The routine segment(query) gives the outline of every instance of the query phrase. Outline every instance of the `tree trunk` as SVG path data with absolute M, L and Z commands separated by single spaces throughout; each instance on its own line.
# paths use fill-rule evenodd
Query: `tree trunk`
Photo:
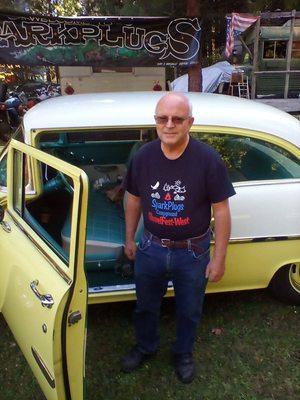
M 188 68 L 188 91 L 201 92 L 202 92 L 202 71 L 200 55 L 199 53 L 198 58 L 198 63 L 193 65 Z M 194 17 L 199 16 L 200 12 L 199 11 L 199 5 L 200 1 L 198 0 L 187 0 L 187 16 L 190 17 Z

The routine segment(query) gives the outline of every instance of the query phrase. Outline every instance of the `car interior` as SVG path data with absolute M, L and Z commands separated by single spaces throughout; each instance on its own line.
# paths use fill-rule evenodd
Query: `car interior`
M 124 208 L 126 204 L 126 196 L 122 187 L 122 182 L 125 176 L 129 162 L 137 150 L 149 140 L 155 137 L 155 129 L 130 129 L 132 130 L 97 132 L 78 132 L 54 134 L 43 133 L 39 139 L 39 147 L 44 151 L 77 166 L 85 171 L 89 179 L 89 194 L 86 237 L 85 267 L 89 285 L 89 292 L 97 292 L 130 289 L 134 288 L 133 279 L 133 263 L 128 260 L 124 254 L 125 230 Z M 58 255 L 67 261 L 70 242 L 72 207 L 72 184 L 66 176 L 46 165 L 42 165 L 43 187 L 43 194 L 36 200 L 26 204 L 24 217 L 27 221 L 48 243 Z M 141 217 L 136 236 L 136 241 L 140 238 L 143 224 Z
M 38 138 L 38 147 L 44 151 L 77 166 L 85 171 L 89 179 L 89 193 L 86 238 L 85 266 L 90 293 L 97 293 L 130 289 L 134 289 L 133 274 L 133 263 L 124 256 L 125 226 L 124 210 L 126 206 L 126 197 L 122 185 L 129 163 L 133 156 L 143 144 L 156 138 L 155 128 L 146 129 L 127 129 L 95 131 L 43 132 Z M 72 204 L 72 184 L 66 176 L 46 165 L 42 165 L 43 193 L 39 198 L 26 204 L 24 219 L 36 230 L 61 258 L 67 261 L 70 241 Z M 255 140 L 251 141 L 244 137 L 227 135 L 199 134 L 193 136 L 215 147 L 222 157 L 227 167 L 232 182 L 250 180 L 294 178 L 290 168 L 291 164 L 300 178 L 300 165 L 288 159 L 284 154 L 280 154 Z M 143 222 L 141 217 L 136 236 L 136 242 L 141 238 Z M 276 165 L 276 157 L 280 159 Z

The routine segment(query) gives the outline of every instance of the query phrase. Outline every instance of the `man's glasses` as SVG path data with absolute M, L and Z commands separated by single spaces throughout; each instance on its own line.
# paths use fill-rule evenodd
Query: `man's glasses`
M 184 124 L 183 123 L 184 121 L 192 117 L 188 116 L 189 117 L 170 116 L 161 116 L 155 115 L 154 117 L 157 124 L 162 125 L 166 125 L 171 118 L 172 123 L 176 125 Z

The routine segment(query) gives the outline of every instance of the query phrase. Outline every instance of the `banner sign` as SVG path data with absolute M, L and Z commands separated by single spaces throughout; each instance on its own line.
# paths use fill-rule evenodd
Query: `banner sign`
M 181 18 L 173 19 L 162 17 L 94 17 L 61 18 L 19 14 L 8 15 L 0 12 L 0 63 L 7 64 L 75 66 L 85 65 L 109 67 L 115 67 L 185 65 L 191 65 L 197 63 L 200 46 L 201 24 L 199 18 Z

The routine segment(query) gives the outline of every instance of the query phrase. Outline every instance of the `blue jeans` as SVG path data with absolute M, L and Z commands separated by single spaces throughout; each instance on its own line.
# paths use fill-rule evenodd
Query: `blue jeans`
M 200 255 L 191 249 L 169 249 L 153 241 L 151 234 L 145 233 L 138 247 L 135 263 L 135 276 L 137 303 L 134 315 L 134 321 L 137 345 L 140 351 L 147 354 L 155 352 L 159 345 L 159 318 L 162 299 L 167 290 L 168 282 L 172 280 L 175 293 L 176 315 L 176 339 L 172 351 L 177 354 L 192 353 L 197 331 L 197 327 L 200 320 L 207 281 L 205 275 L 206 267 L 210 258 L 209 252 L 210 238 L 209 234 L 198 243 L 205 250 Z

